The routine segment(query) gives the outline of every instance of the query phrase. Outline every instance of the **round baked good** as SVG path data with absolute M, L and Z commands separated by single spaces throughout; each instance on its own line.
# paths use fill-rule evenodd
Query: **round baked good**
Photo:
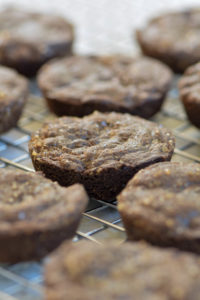
M 82 213 L 86 206 L 88 198 L 83 186 L 77 184 L 67 188 L 61 187 L 56 183 L 54 183 L 37 173 L 31 173 L 3 168 L 0 171 L 0 246 L 0 262 L 8 262 L 13 263 L 26 260 L 39 259 L 57 247 L 64 239 L 68 239 L 73 237 L 77 228 Z
M 85 187 L 91 197 L 99 198 L 108 201 L 114 200 L 116 196 L 122 189 L 130 178 L 140 169 L 153 163 L 160 161 L 170 160 L 174 149 L 174 139 L 170 131 L 160 127 L 154 123 L 128 114 L 95 112 L 83 118 L 71 117 L 63 117 L 49 123 L 44 124 L 42 128 L 34 133 L 29 143 L 29 149 L 33 164 L 36 170 L 40 170 L 49 178 L 57 181 L 62 185 L 67 186 L 77 182 L 84 184 Z
M 197 63 L 187 69 L 182 77 L 179 82 L 179 89 L 180 97 L 185 108 L 188 118 L 192 124 L 199 128 L 200 128 L 200 63 Z
M 142 50 L 144 54 L 158 59 L 169 65 L 175 72 L 181 73 L 189 66 L 196 63 L 200 60 L 200 49 L 199 45 L 200 33 L 200 8 L 193 8 L 181 11 L 169 13 L 164 14 L 149 21 L 146 26 L 142 29 L 137 31 L 136 36 Z
M 83 241 L 79 243 L 65 243 L 51 255 L 50 259 L 45 269 L 45 300 L 61 300 L 65 299 L 82 300 L 119 300 L 123 299 L 130 300 L 136 299 L 145 300 L 164 300 L 168 299 L 181 300 L 198 300 L 200 292 L 200 258 L 194 254 L 184 253 L 174 250 L 165 250 L 149 246 L 144 243 L 127 243 L 120 246 L 113 242 L 103 246 L 96 245 L 90 242 Z
M 46 64 L 41 70 L 38 77 L 39 86 L 51 110 L 59 116 L 67 115 L 78 116 L 83 116 L 91 113 L 96 110 L 103 112 L 115 111 L 124 113 L 125 112 L 140 116 L 145 118 L 149 118 L 159 110 L 169 88 L 172 78 L 172 74 L 169 68 L 163 64 L 153 59 L 142 57 L 136 58 L 116 55 L 107 57 L 83 56 L 75 56 L 63 59 L 56 59 Z
M 145 240 L 153 244 L 160 246 L 172 246 L 184 250 L 200 253 L 200 165 L 193 163 L 189 164 L 176 162 L 170 163 L 165 162 L 153 165 L 139 172 L 127 185 L 118 197 L 118 208 L 125 226 L 129 240 Z
M 70 53 L 73 40 L 73 28 L 71 24 L 63 18 L 59 16 L 26 11 L 15 8 L 8 8 L 0 12 L 0 63 L 16 69 L 20 72 L 28 76 L 33 76 L 41 65 L 50 59 L 59 56 L 63 56 Z
M 16 125 L 19 119 L 26 101 L 28 94 L 28 83 L 26 79 L 13 70 L 6 67 L 0 66 L 0 134 L 8 130 Z

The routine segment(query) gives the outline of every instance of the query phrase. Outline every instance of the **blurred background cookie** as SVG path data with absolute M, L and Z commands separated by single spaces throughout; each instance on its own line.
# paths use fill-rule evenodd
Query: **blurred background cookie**
M 185 300 L 190 299 L 197 300 L 200 292 L 200 260 L 198 256 L 191 254 L 179 252 L 173 249 L 164 250 L 149 246 L 144 243 L 126 243 L 118 246 L 115 242 L 110 242 L 100 246 L 89 242 L 82 242 L 78 243 L 65 243 L 56 251 L 51 255 L 45 269 L 45 300 L 62 300 L 66 299 L 87 300 L 101 299 L 112 300 L 122 299 L 127 300 L 138 299 L 142 300 L 149 299 L 153 300 L 160 299 L 177 299 Z
M 45 14 L 16 8 L 8 8 L 0 12 L 0 63 L 16 69 L 20 72 L 28 76 L 33 76 L 41 65 L 50 59 L 59 56 L 63 56 L 71 53 L 72 44 L 74 39 L 73 26 L 66 20 L 62 17 L 51 14 Z
M 151 19 L 143 29 L 137 31 L 137 39 L 139 43 L 144 54 L 158 59 L 164 62 L 170 66 L 175 72 L 181 73 L 189 66 L 199 61 L 200 59 L 200 49 L 199 45 L 200 33 L 200 8 L 192 8 L 170 13 L 162 14 L 156 18 Z
M 0 134 L 8 130 L 16 125 L 20 117 L 27 99 L 28 95 L 28 81 L 24 77 L 20 75 L 15 71 L 11 69 L 6 67 L 0 66 Z
M 182 77 L 179 82 L 179 89 L 180 97 L 185 108 L 188 118 L 192 124 L 199 128 L 200 128 L 200 63 L 197 63 L 187 69 Z
M 43 93 L 51 110 L 60 116 L 64 115 L 81 116 L 91 114 L 95 109 L 104 112 L 115 111 L 124 113 L 125 112 L 140 116 L 145 118 L 149 118 L 159 110 L 170 86 L 172 79 L 172 73 L 168 67 L 158 61 L 150 58 L 142 57 L 135 58 L 121 55 L 114 55 L 112 56 L 76 56 L 52 61 L 43 66 L 39 73 L 38 80 L 39 86 Z

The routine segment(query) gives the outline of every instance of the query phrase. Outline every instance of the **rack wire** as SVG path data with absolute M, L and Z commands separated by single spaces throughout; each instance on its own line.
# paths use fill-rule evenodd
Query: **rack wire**
M 52 120 L 56 117 L 49 112 L 44 101 L 41 97 L 36 87 L 35 82 L 31 82 L 30 87 L 31 94 L 22 116 L 17 127 L 0 136 L 0 168 L 18 168 L 30 172 L 34 171 L 28 151 L 28 143 L 31 132 L 36 130 L 41 127 L 42 123 Z M 176 148 L 173 156 L 172 161 L 200 162 L 200 131 L 191 125 L 187 120 L 183 109 L 178 97 L 178 93 L 175 86 L 170 92 L 161 111 L 152 119 L 156 122 L 172 130 L 176 138 Z M 39 262 L 30 262 L 11 265 L 8 264 L 0 265 L 0 300 L 24 300 L 43 299 L 42 285 L 43 281 L 43 261 Z M 127 238 L 118 212 L 116 208 L 116 203 L 109 203 L 99 200 L 91 199 L 90 204 L 83 216 L 74 241 L 77 241 L 84 238 L 96 243 L 101 244 L 111 239 L 116 239 L 121 243 Z M 176 80 L 174 84 L 176 86 Z

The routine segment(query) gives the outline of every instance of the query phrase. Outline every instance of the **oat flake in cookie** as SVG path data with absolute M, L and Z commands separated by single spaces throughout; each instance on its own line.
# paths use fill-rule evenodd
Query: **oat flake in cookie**
M 11 67 L 28 76 L 33 76 L 41 65 L 51 58 L 62 56 L 70 54 L 73 40 L 73 26 L 66 20 L 59 16 L 34 12 L 30 12 L 16 8 L 9 8 L 0 12 L 0 63 Z
M 44 124 L 42 128 L 33 134 L 29 144 L 29 149 L 35 169 L 40 170 L 49 178 L 57 181 L 62 185 L 67 186 L 77 182 L 84 184 L 90 196 L 108 201 L 114 200 L 116 196 L 122 189 L 129 179 L 140 169 L 156 162 L 170 160 L 174 149 L 174 139 L 170 131 L 160 127 L 154 123 L 128 114 L 95 112 L 83 118 L 71 117 L 63 117 L 49 123 Z
M 191 164 L 173 162 L 173 163 L 166 162 L 153 165 L 139 172 L 127 185 L 118 197 L 118 208 L 125 226 L 129 240 L 145 240 L 153 244 L 160 246 L 172 246 L 184 250 L 200 253 L 200 164 L 191 163 Z
M 158 59 L 169 65 L 175 72 L 181 73 L 189 66 L 196 63 L 200 60 L 200 48 L 199 44 L 200 36 L 200 8 L 193 8 L 182 11 L 164 14 L 160 16 L 149 21 L 147 25 L 142 29 L 137 31 L 137 39 L 139 43 L 144 54 Z
M 83 241 L 76 243 L 65 243 L 51 255 L 45 269 L 45 300 L 62 300 L 66 299 L 81 300 L 147 300 L 199 300 L 200 290 L 200 258 L 193 254 L 185 253 L 175 250 L 165 250 L 150 246 L 144 243 L 126 243 L 122 245 L 118 245 L 114 243 L 110 243 L 100 246 L 90 242 Z
M 188 118 L 192 124 L 199 128 L 200 128 L 200 63 L 197 63 L 186 70 L 183 76 L 180 80 L 179 83 L 179 87 L 180 97 L 185 108 Z
M 8 130 L 16 125 L 19 119 L 26 101 L 28 94 L 28 83 L 26 79 L 15 71 L 6 67 L 0 66 L 0 134 Z
M 67 115 L 78 116 L 83 116 L 91 113 L 96 110 L 103 112 L 115 111 L 125 113 L 125 112 L 140 116 L 145 118 L 149 118 L 157 112 L 160 108 L 168 90 L 172 79 L 172 74 L 168 67 L 158 61 L 148 58 L 142 57 L 134 58 L 115 55 L 117 56 L 101 57 L 77 56 L 67 58 L 54 60 L 46 64 L 40 71 L 38 78 L 38 82 L 41 90 L 51 110 L 59 116 Z
M 61 187 L 56 183 L 54 183 L 37 173 L 30 173 L 14 170 L 3 169 L 0 170 L 0 258 L 0 262 L 13 263 L 20 261 L 40 259 L 58 246 L 62 241 L 73 237 L 78 226 L 81 215 L 85 208 L 88 200 L 87 195 L 82 185 L 77 184 L 66 188 Z

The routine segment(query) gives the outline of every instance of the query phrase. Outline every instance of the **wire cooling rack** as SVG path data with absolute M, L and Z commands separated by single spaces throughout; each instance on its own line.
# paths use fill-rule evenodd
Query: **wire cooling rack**
M 40 128 L 43 122 L 52 120 L 56 117 L 49 112 L 44 101 L 37 90 L 35 82 L 30 82 L 30 88 L 31 94 L 22 116 L 17 127 L 0 136 L 0 168 L 18 168 L 27 171 L 33 171 L 33 167 L 28 152 L 28 143 L 31 132 Z M 178 93 L 176 87 L 176 79 L 174 85 L 167 98 L 161 112 L 156 115 L 153 120 L 172 130 L 176 138 L 176 148 L 172 159 L 173 161 L 200 162 L 200 131 L 191 125 L 187 120 L 181 104 L 178 98 Z M 43 279 L 43 262 L 29 262 L 10 265 L 0 265 L 0 300 L 39 300 L 43 299 L 42 287 Z M 105 242 L 110 239 L 117 239 L 121 244 L 126 238 L 125 231 L 121 222 L 120 217 L 116 208 L 116 203 L 106 203 L 100 200 L 91 199 L 91 202 L 87 210 L 84 214 L 76 236 L 75 241 L 84 238 L 100 244 Z

